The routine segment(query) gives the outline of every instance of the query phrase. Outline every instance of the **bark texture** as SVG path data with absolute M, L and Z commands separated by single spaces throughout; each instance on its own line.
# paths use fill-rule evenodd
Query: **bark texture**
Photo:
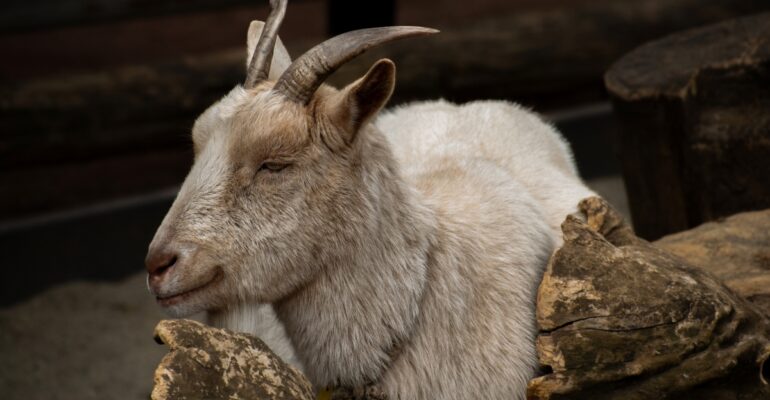
M 767 359 L 770 354 L 770 323 L 754 306 L 733 292 L 706 271 L 690 266 L 682 259 L 637 237 L 608 204 L 599 198 L 589 198 L 580 203 L 582 216 L 569 216 L 562 226 L 565 243 L 551 258 L 538 293 L 537 317 L 540 333 L 536 343 L 542 364 L 550 368 L 551 372 L 530 382 L 528 396 L 533 399 L 661 399 L 672 398 L 763 399 L 769 396 Z
M 689 263 L 714 275 L 737 294 L 753 303 L 757 309 L 770 318 L 770 210 L 740 213 L 739 214 L 713 222 L 706 223 L 696 228 L 667 236 L 655 242 L 661 248 L 684 259 Z
M 156 341 L 167 344 L 171 350 L 163 359 L 155 372 L 155 385 L 151 396 L 152 400 L 213 399 L 232 399 L 311 400 L 315 398 L 310 384 L 301 372 L 282 361 L 260 340 L 251 336 L 214 328 L 189 320 L 164 320 L 159 323 L 155 330 Z
M 613 99 L 613 104 L 620 121 L 622 164 L 635 230 L 642 238 L 655 239 L 667 234 L 692 228 L 703 223 L 740 212 L 770 208 L 770 127 L 770 40 L 770 12 L 683 32 L 646 44 L 629 53 L 612 66 L 605 76 L 605 84 Z

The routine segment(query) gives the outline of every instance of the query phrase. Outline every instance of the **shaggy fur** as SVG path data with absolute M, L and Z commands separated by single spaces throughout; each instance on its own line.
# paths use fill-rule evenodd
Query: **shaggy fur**
M 192 131 L 197 160 L 151 244 L 150 255 L 173 250 L 177 263 L 149 278 L 151 289 L 167 312 L 180 317 L 206 309 L 213 324 L 260 335 L 283 357 L 297 360 L 316 387 L 375 385 L 393 399 L 524 399 L 526 383 L 536 371 L 534 302 L 536 289 L 548 258 L 559 242 L 559 224 L 581 199 L 593 194 L 579 179 L 568 147 L 558 133 L 532 113 L 506 102 L 477 102 L 459 106 L 442 101 L 411 104 L 375 117 L 392 92 L 395 77 L 393 63 L 381 60 L 362 78 L 340 91 L 323 85 L 308 106 L 293 104 L 272 90 L 272 80 L 248 91 L 238 87 L 200 117 Z M 281 72 L 290 60 L 278 43 L 271 78 Z

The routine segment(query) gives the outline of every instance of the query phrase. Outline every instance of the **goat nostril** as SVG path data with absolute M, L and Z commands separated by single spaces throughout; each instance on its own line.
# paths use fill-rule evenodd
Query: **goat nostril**
M 159 275 L 163 274 L 164 272 L 174 266 L 176 262 L 178 257 L 174 255 L 164 264 L 159 267 L 155 272 Z
M 148 259 L 147 264 L 147 270 L 149 274 L 155 276 L 159 276 L 163 274 L 177 263 L 178 259 L 178 255 L 174 253 L 167 253 L 165 254 L 155 254 Z

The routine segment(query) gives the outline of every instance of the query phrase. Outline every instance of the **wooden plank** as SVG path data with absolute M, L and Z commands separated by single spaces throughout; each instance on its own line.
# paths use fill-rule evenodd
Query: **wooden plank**
M 179 184 L 183 181 L 192 162 L 192 153 L 190 144 L 176 147 L 154 149 L 100 158 L 9 170 L 0 170 L 0 221 L 11 221 L 45 212 L 71 209 L 90 204 L 141 194 Z
M 0 88 L 0 164 L 0 168 L 13 168 L 96 158 L 160 146 L 179 145 L 186 142 L 194 118 L 243 79 L 245 68 L 243 64 L 244 50 L 209 57 L 189 58 L 178 62 L 149 66 L 127 67 L 115 71 L 13 84 Z
M 9 62 L 0 63 L 0 82 L 12 82 L 73 74 L 103 72 L 130 65 L 152 65 L 193 56 L 201 56 L 230 49 L 243 49 L 250 20 L 267 18 L 268 13 L 267 0 L 249 5 L 202 12 L 196 12 L 67 26 L 39 31 L 18 32 L 0 35 L 0 52 Z M 316 38 L 312 44 L 322 39 L 326 33 L 325 4 L 320 1 L 291 2 L 286 20 L 281 28 L 281 38 L 289 44 L 309 37 Z
M 758 7 L 760 2 L 745 0 L 715 0 L 707 13 L 694 6 L 693 0 L 674 0 L 654 2 L 627 1 L 585 5 L 553 11 L 540 11 L 498 18 L 448 30 L 432 37 L 394 43 L 356 60 L 341 70 L 330 82 L 339 86 L 351 82 L 364 73 L 375 59 L 386 56 L 396 60 L 399 70 L 398 83 L 393 103 L 425 98 L 443 97 L 460 101 L 482 98 L 497 98 L 517 100 L 541 109 L 602 97 L 601 75 L 607 65 L 620 54 L 648 38 L 681 26 L 695 24 Z M 243 48 L 200 57 L 190 57 L 166 63 L 123 68 L 98 73 L 4 84 L 0 89 L 0 167 L 62 161 L 155 145 L 167 145 L 188 132 L 194 117 L 243 78 Z M 619 36 L 613 31 L 622 25 L 631 33 Z M 616 38 L 608 43 L 607 36 Z
M 398 83 L 392 104 L 418 99 L 446 98 L 459 101 L 489 98 L 517 100 L 540 110 L 603 98 L 602 73 L 612 60 L 643 41 L 671 30 L 761 8 L 763 2 L 748 0 L 715 0 L 706 12 L 692 0 L 678 0 L 643 2 L 624 0 L 619 2 L 585 4 L 553 10 L 539 10 L 499 17 L 449 29 L 433 37 L 394 43 L 356 60 L 341 70 L 330 82 L 339 86 L 352 81 L 364 73 L 376 58 L 386 56 L 394 59 L 398 66 Z M 187 57 L 167 62 L 105 70 L 98 72 L 0 84 L 0 170 L 18 171 L 47 166 L 53 171 L 61 164 L 87 163 L 94 160 L 164 148 L 186 148 L 190 128 L 196 116 L 243 79 L 244 49 L 240 47 L 219 53 Z M 10 180 L 0 184 L 16 197 L 28 199 L 46 198 L 31 185 L 16 185 Z M 38 212 L 57 205 L 55 196 L 47 199 L 48 205 L 35 201 Z M 83 190 L 82 202 L 98 199 L 98 191 Z M 289 48 L 307 48 L 308 43 L 289 43 Z M 51 186 L 51 181 L 44 179 L 37 183 L 40 188 Z M 5 208 L 6 216 L 22 209 Z M 158 189 L 148 183 L 147 190 Z M 624 34 L 617 34 L 622 25 Z M 24 212 L 34 212 L 29 206 Z
M 47 28 L 65 25 L 99 22 L 110 20 L 143 17 L 184 12 L 202 11 L 247 4 L 255 4 L 253 0 L 189 0 L 185 1 L 173 0 L 138 1 L 130 0 L 4 0 L 0 6 L 0 32 L 7 32 Z

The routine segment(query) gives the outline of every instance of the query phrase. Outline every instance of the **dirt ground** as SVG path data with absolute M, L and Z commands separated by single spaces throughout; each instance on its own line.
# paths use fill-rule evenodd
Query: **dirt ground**
M 0 397 L 7 400 L 24 399 L 103 399 L 148 399 L 152 385 L 153 370 L 165 352 L 165 348 L 155 343 L 152 338 L 153 327 L 163 316 L 146 290 L 144 273 L 138 273 L 120 282 L 72 282 L 48 290 L 23 303 L 0 310 Z M 621 178 L 602 178 L 589 181 L 589 185 L 606 198 L 627 217 L 629 213 Z
M 0 311 L 0 352 L 4 361 L 0 364 L 0 385 L 4 399 L 149 399 L 154 368 L 164 354 L 164 349 L 152 340 L 153 327 L 162 315 L 145 288 L 145 274 L 138 273 L 122 282 L 114 283 L 68 283 L 45 292 L 22 304 Z

